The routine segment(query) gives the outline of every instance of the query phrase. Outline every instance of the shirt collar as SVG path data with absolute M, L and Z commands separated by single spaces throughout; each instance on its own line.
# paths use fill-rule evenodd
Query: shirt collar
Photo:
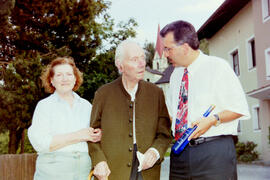
M 199 49 L 199 56 L 191 63 L 193 64 L 190 64 L 187 68 L 187 69 L 189 73 L 190 74 L 194 74 L 192 73 L 196 72 L 197 68 L 200 67 L 200 66 L 202 62 L 202 60 L 204 56 L 204 55 Z
M 134 101 L 136 93 L 138 89 L 138 82 L 133 89 L 134 90 L 132 90 L 129 92 L 127 91 L 131 97 L 131 100 Z
M 138 87 L 138 82 L 133 89 L 129 92 L 131 95 L 135 95 L 137 91 Z
M 55 91 L 55 92 L 51 95 L 54 100 L 58 102 L 66 102 L 64 100 L 60 98 L 59 94 Z M 74 97 L 74 102 L 80 102 L 80 98 L 81 99 L 79 95 L 73 91 L 72 90 L 72 94 Z

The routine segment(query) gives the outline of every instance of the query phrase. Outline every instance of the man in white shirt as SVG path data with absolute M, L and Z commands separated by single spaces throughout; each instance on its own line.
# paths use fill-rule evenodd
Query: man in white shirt
M 169 92 L 166 98 L 166 102 L 172 123 L 171 129 L 176 140 L 180 138 L 188 127 L 192 127 L 197 125 L 197 128 L 189 138 L 190 142 L 180 155 L 176 155 L 172 151 L 170 159 L 170 180 L 189 179 L 195 179 L 220 180 L 237 179 L 236 162 L 236 154 L 232 136 L 237 135 L 237 127 L 239 119 L 247 119 L 250 117 L 244 92 L 236 75 L 226 61 L 220 58 L 206 55 L 199 50 L 199 42 L 195 28 L 189 23 L 181 20 L 166 25 L 160 32 L 163 42 L 165 55 L 175 68 L 170 79 L 170 87 Z M 203 113 L 212 105 L 216 105 L 214 111 L 207 117 L 203 117 Z

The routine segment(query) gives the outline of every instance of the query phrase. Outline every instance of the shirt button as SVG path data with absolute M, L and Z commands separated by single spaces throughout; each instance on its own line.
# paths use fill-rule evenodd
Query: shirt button
M 129 106 L 131 109 L 133 106 L 132 102 Z
M 129 133 L 129 137 L 132 137 L 132 133 Z
M 130 167 L 131 167 L 131 163 L 128 163 L 127 166 Z
M 129 151 L 132 152 L 132 148 L 130 146 Z

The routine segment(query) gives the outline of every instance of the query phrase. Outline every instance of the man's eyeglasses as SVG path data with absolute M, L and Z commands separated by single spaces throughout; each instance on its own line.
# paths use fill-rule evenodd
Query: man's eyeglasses
M 173 49 L 177 47 L 177 45 L 174 46 L 170 48 L 166 47 L 164 47 L 164 51 L 168 53 L 172 51 Z
M 168 53 L 172 51 L 173 49 L 182 45 L 184 43 L 180 43 L 178 44 L 174 44 L 173 47 L 169 48 L 170 47 L 164 47 L 164 51 Z

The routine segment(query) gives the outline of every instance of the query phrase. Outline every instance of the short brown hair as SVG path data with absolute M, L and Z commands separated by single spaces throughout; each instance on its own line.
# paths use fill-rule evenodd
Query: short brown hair
M 194 50 L 195 50 L 199 49 L 199 45 L 200 43 L 198 39 L 198 36 L 195 29 L 193 25 L 188 22 L 180 20 L 179 20 L 166 25 L 160 32 L 161 37 L 163 37 L 164 38 L 168 33 L 173 32 L 174 38 L 175 43 L 179 45 L 186 43 Z
M 73 58 L 69 57 L 57 57 L 56 59 L 52 60 L 50 64 L 48 64 L 46 68 L 44 70 L 41 76 L 42 84 L 45 89 L 45 91 L 49 93 L 53 93 L 55 91 L 55 87 L 51 84 L 51 79 L 53 78 L 54 74 L 54 67 L 58 65 L 67 64 L 68 64 L 73 68 L 73 72 L 75 76 L 76 80 L 75 84 L 72 90 L 74 91 L 78 90 L 81 85 L 83 81 L 83 75 L 76 66 Z

